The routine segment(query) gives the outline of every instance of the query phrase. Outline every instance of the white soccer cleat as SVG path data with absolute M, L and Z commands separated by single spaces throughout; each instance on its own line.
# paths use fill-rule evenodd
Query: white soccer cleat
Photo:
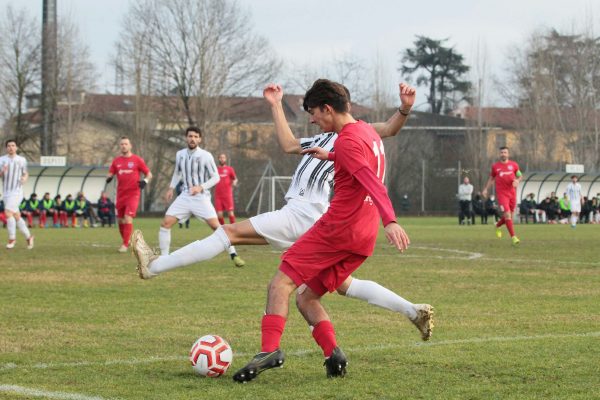
M 126 253 L 128 251 L 128 247 L 124 245 L 121 245 L 118 250 L 118 252 L 122 253 Z
M 27 249 L 30 250 L 34 248 L 34 238 L 32 234 L 27 240 Z
M 140 230 L 135 230 L 132 235 L 131 240 L 132 253 L 136 256 L 138 263 L 136 267 L 138 274 L 141 279 L 151 279 L 159 274 L 152 273 L 149 269 L 149 265 L 151 262 L 159 257 L 146 243 Z
M 6 248 L 8 249 L 12 249 L 14 248 L 16 244 L 16 240 L 14 239 L 10 240 L 10 238 L 7 244 L 6 243 Z
M 428 341 L 432 334 L 432 330 L 434 326 L 433 315 L 433 307 L 428 304 L 414 304 L 414 308 L 418 316 L 413 320 L 410 321 L 416 326 L 420 333 L 423 341 Z

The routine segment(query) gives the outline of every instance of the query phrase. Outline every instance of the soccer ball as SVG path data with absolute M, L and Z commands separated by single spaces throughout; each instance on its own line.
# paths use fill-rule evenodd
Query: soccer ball
M 198 339 L 191 348 L 189 358 L 195 372 L 202 376 L 213 377 L 218 377 L 224 374 L 231 364 L 233 357 L 232 349 L 228 343 L 222 337 L 215 335 L 207 335 Z

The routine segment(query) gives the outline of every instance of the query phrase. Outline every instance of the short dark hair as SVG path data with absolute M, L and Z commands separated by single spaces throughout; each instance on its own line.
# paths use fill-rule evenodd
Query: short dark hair
M 502 146 L 498 149 L 501 151 L 502 150 L 506 150 L 504 149 L 508 150 L 510 149 L 506 146 Z
M 199 136 L 202 137 L 202 133 L 199 127 L 194 126 L 190 126 L 186 129 L 185 134 L 186 138 L 189 132 L 193 132 L 198 133 Z
M 329 105 L 337 112 L 344 113 L 349 111 L 350 97 L 349 90 L 342 84 L 325 79 L 318 79 L 313 84 L 311 88 L 305 94 L 303 102 L 303 107 L 306 112 L 311 108 L 319 107 L 321 110 L 325 105 Z
M 13 142 L 13 144 L 14 142 L 16 146 L 17 144 L 17 143 L 15 139 L 9 139 L 5 141 L 5 147 L 7 147 L 9 143 Z
M 571 179 L 575 178 L 579 178 L 578 177 L 577 175 L 573 175 L 572 174 Z

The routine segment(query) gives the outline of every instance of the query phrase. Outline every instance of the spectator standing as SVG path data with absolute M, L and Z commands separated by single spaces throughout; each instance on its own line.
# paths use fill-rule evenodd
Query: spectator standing
M 459 205 L 460 210 L 459 213 L 459 224 L 463 226 L 465 217 L 467 220 L 467 224 L 475 224 L 475 219 L 474 215 L 472 211 L 472 201 L 473 185 L 471 185 L 468 177 L 464 177 L 463 183 L 459 185 L 458 191 Z

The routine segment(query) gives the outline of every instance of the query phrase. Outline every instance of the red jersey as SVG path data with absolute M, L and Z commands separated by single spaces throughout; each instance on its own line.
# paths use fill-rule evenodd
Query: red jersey
M 513 181 L 517 178 L 517 174 L 519 171 L 519 167 L 517 163 L 511 160 L 509 160 L 505 163 L 498 161 L 492 165 L 490 176 L 495 178 L 496 192 L 498 196 L 516 196 L 516 189 L 513 185 Z
M 142 158 L 134 154 L 129 157 L 119 156 L 114 159 L 108 172 L 116 176 L 118 184 L 117 185 L 117 197 L 130 196 L 139 196 L 140 191 L 138 183 L 140 179 L 140 171 L 146 175 L 150 172 L 147 166 Z
M 379 136 L 371 126 L 362 121 L 345 125 L 341 130 L 335 143 L 335 162 L 334 187 L 335 193 L 328 210 L 317 222 L 314 227 L 314 233 L 323 237 L 323 241 L 329 243 L 333 248 L 367 256 L 371 255 L 374 249 L 379 227 L 379 214 L 378 210 L 366 189 L 354 176 L 360 169 L 368 168 L 382 183 L 385 169 L 385 158 L 383 145 Z
M 225 164 L 224 166 L 219 166 L 217 167 L 220 180 L 215 187 L 215 196 L 224 196 L 231 195 L 233 181 L 237 179 L 234 168 Z

